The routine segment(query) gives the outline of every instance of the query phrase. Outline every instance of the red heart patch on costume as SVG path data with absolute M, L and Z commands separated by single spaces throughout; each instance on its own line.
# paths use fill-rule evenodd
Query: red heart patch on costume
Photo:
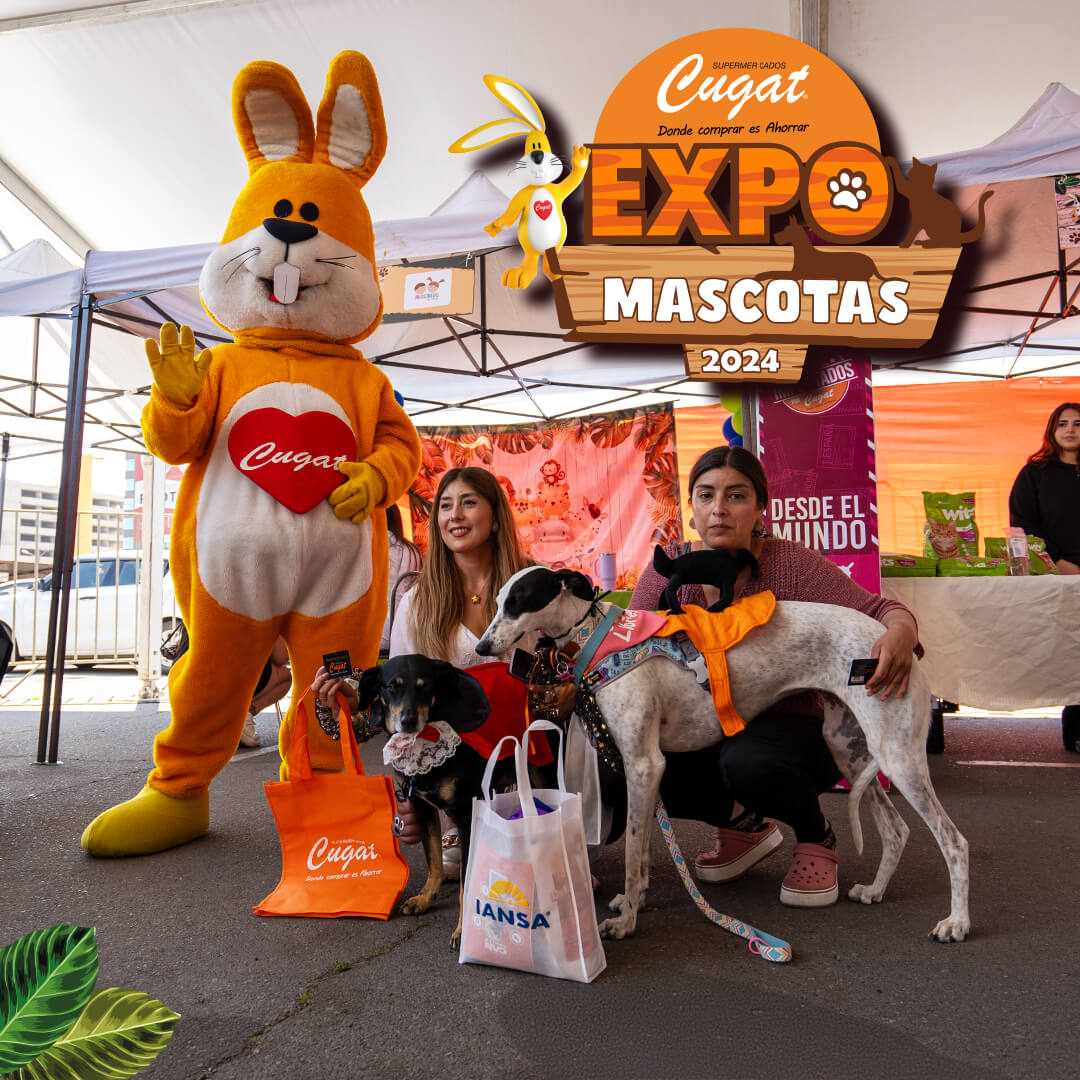
M 357 451 L 356 440 L 350 427 L 337 416 L 323 411 L 316 411 L 294 416 L 276 408 L 260 408 L 247 413 L 234 424 L 228 439 L 229 454 L 236 468 L 277 501 L 295 513 L 304 514 L 315 507 L 347 478 L 336 468 L 338 462 L 355 460 Z
M 541 219 L 546 221 L 552 212 L 553 208 L 553 203 L 549 200 L 539 201 L 534 203 L 533 208 L 535 212 Z

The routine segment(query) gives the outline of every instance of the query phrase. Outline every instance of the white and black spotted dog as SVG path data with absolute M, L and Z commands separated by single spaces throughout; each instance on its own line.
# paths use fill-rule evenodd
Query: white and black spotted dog
M 942 808 L 930 781 L 925 748 L 931 709 L 926 678 L 915 664 L 906 695 L 883 700 L 847 683 L 852 659 L 867 657 L 882 632 L 881 624 L 865 614 L 839 606 L 802 602 L 777 602 L 771 620 L 751 631 L 726 653 L 733 705 L 740 716 L 750 719 L 788 695 L 801 691 L 820 691 L 826 702 L 823 734 L 841 772 L 853 786 L 849 802 L 852 834 L 857 851 L 863 850 L 858 805 L 866 792 L 884 851 L 873 883 L 851 887 L 848 898 L 867 904 L 881 901 L 905 845 L 910 830 L 877 781 L 878 769 L 884 771 L 930 828 L 946 858 L 951 884 L 951 912 L 929 932 L 937 941 L 962 941 L 970 931 L 968 843 Z M 622 758 L 628 789 L 624 892 L 610 902 L 617 915 L 600 924 L 603 936 L 621 938 L 633 932 L 648 884 L 648 832 L 665 764 L 662 752 L 694 751 L 715 744 L 723 737 L 710 694 L 699 685 L 693 672 L 664 656 L 653 656 L 620 677 L 595 688 L 595 700 Z M 611 605 L 596 601 L 589 578 L 573 571 L 531 567 L 514 574 L 497 596 L 498 611 L 475 650 L 482 655 L 500 655 L 529 632 L 538 631 L 562 646 L 583 627 L 595 627 Z

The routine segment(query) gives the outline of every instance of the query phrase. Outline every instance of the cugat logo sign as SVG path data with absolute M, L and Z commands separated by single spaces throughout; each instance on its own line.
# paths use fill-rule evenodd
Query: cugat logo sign
M 916 162 L 907 176 L 893 159 L 883 157 L 872 113 L 853 81 L 825 55 L 793 39 L 754 29 L 725 29 L 693 35 L 660 48 L 632 69 L 614 90 L 598 121 L 585 186 L 585 245 L 548 254 L 561 277 L 554 282 L 556 305 L 567 340 L 683 344 L 690 377 L 798 381 L 807 344 L 916 348 L 931 337 L 962 246 L 982 233 L 982 223 L 965 233 L 958 208 L 933 189 L 933 169 Z M 913 227 L 898 248 L 871 244 L 890 219 L 898 191 L 911 207 Z

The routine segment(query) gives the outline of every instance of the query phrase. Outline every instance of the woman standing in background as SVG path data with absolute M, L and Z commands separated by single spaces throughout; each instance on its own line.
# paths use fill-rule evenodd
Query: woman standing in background
M 1016 477 L 1009 498 L 1009 523 L 1043 539 L 1048 553 L 1062 574 L 1080 574 L 1080 403 L 1064 402 L 1051 413 L 1044 432 L 1042 446 L 1032 455 Z M 1062 716 L 1063 745 L 1067 751 L 1080 752 L 1080 705 L 1065 706 Z

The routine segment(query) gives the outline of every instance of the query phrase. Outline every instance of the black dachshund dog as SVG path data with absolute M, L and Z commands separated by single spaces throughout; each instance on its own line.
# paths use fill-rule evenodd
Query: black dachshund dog
M 474 676 L 445 662 L 417 654 L 393 657 L 384 664 L 358 672 L 358 700 L 352 710 L 352 723 L 359 742 L 385 729 L 390 737 L 384 759 L 393 768 L 396 789 L 410 799 L 420 826 L 428 876 L 420 892 L 403 902 L 402 912 L 419 916 L 431 907 L 444 880 L 440 809 L 460 832 L 462 863 L 462 884 L 459 888 L 459 918 L 449 944 L 457 949 L 461 933 L 461 899 L 469 852 L 473 799 L 482 796 L 482 781 L 488 758 L 458 736 L 478 731 L 488 719 L 491 710 L 486 692 Z M 494 769 L 493 788 L 503 791 L 516 781 L 513 754 L 502 758 Z M 339 738 L 337 715 L 320 705 L 315 709 L 321 725 L 331 738 Z M 553 769 L 537 773 L 537 786 L 553 788 Z M 503 732 L 521 737 L 527 722 L 523 713 L 518 730 Z

